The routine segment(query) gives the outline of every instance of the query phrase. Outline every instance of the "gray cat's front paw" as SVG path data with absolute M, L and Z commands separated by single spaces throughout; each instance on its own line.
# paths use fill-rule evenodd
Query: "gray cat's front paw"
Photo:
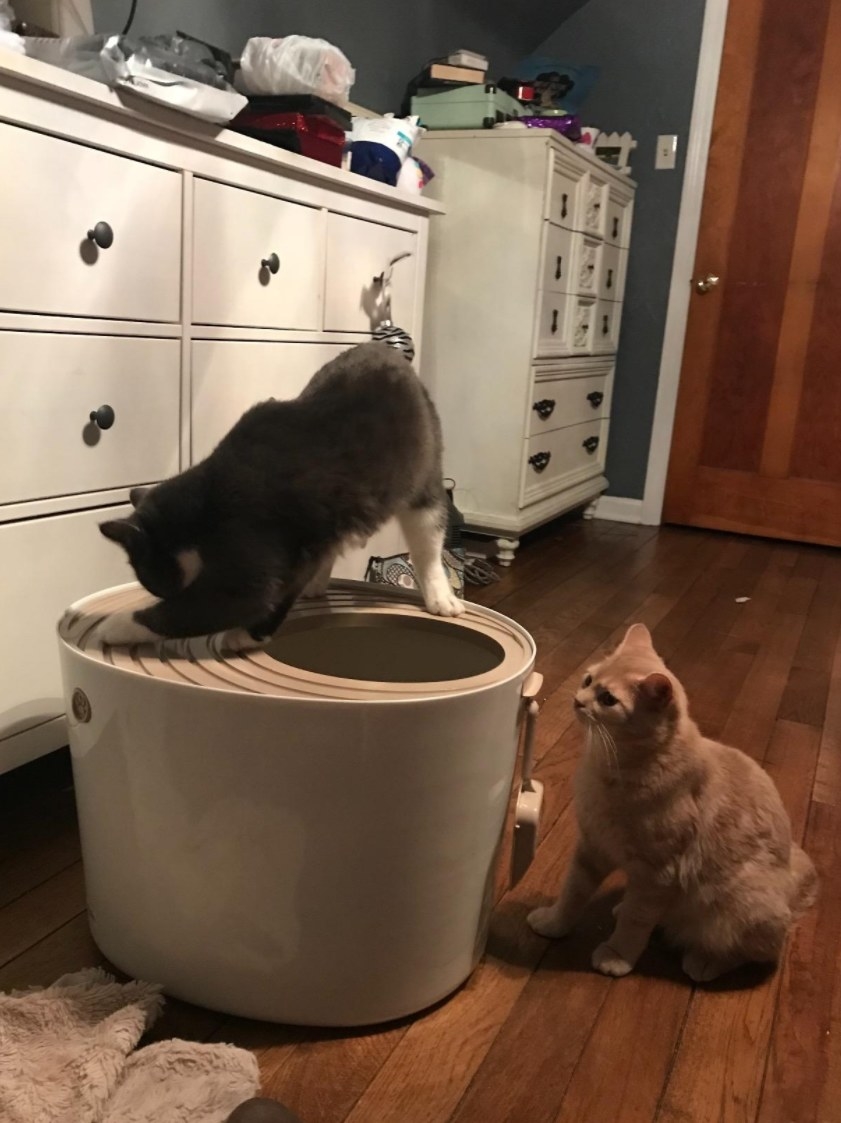
M 603 974 L 614 977 L 622 977 L 632 972 L 634 966 L 629 963 L 607 943 L 603 943 L 595 949 L 592 958 L 592 965 L 595 969 Z
M 267 637 L 259 639 L 254 638 L 248 630 L 243 628 L 236 628 L 223 633 L 220 638 L 220 647 L 224 652 L 237 653 L 260 649 L 265 646 L 271 637 Z
M 99 643 L 104 646 L 125 646 L 144 643 L 151 643 L 159 641 L 162 637 L 137 621 L 132 612 L 117 612 L 104 619 L 97 628 L 95 635 Z
M 455 594 L 446 580 L 442 579 L 440 583 L 437 582 L 427 589 L 425 593 L 425 605 L 428 612 L 434 615 L 445 617 L 457 617 L 464 613 L 465 605 Z

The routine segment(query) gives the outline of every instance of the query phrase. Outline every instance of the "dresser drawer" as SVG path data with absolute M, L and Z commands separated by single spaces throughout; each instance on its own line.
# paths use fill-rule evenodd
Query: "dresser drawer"
M 0 504 L 82 493 L 157 481 L 177 471 L 180 427 L 180 344 L 178 340 L 8 332 L 0 332 L 0 414 L 15 421 L 5 426 L 0 449 Z M 103 429 L 89 415 L 98 410 Z
M 521 486 L 521 506 L 525 506 L 592 476 L 600 474 L 604 466 L 607 420 L 601 419 L 533 436 L 524 444 L 524 467 Z
M 546 200 L 545 218 L 557 224 L 573 230 L 582 230 L 584 196 L 587 173 L 575 165 L 572 160 L 557 152 L 551 152 L 550 182 Z
M 595 317 L 595 325 L 593 351 L 599 353 L 611 353 L 617 350 L 622 305 L 616 302 L 600 300 L 597 305 Z
M 549 357 L 571 353 L 570 333 L 570 320 L 576 306 L 576 298 L 568 294 L 548 291 L 538 294 L 539 306 L 535 346 L 535 356 L 540 357 Z
M 602 249 L 602 254 L 600 270 L 599 296 L 603 299 L 614 301 L 621 301 L 624 293 L 627 259 L 627 251 L 606 243 Z
M 542 288 L 547 291 L 560 292 L 574 291 L 576 282 L 576 248 L 578 237 L 571 230 L 546 222 L 544 226 L 544 240 L 541 270 Z
M 325 219 L 321 210 L 223 184 L 197 179 L 194 187 L 193 292 L 193 322 L 200 324 L 233 325 L 282 329 L 317 330 L 321 325 Z
M 624 249 L 628 249 L 630 238 L 632 196 L 625 197 L 612 193 L 607 205 L 607 220 L 605 226 L 605 239 L 608 244 L 617 246 Z
M 417 254 L 417 237 L 414 233 L 385 226 L 364 220 L 331 213 L 328 218 L 327 263 L 324 327 L 328 331 L 359 332 L 370 333 L 380 320 L 382 307 L 378 300 L 380 288 L 374 281 L 400 253 L 410 255 L 394 265 L 391 285 L 393 322 L 411 334 L 414 332 L 418 269 Z
M 0 525 L 0 588 L 3 592 L 3 645 L 9 657 L 3 659 L 3 672 L 0 676 L 0 740 L 61 715 L 64 711 L 56 625 L 65 609 L 76 600 L 110 586 L 135 579 L 122 551 L 98 532 L 98 523 L 127 514 L 131 509 L 128 505 Z
M 607 387 L 607 373 L 587 377 L 561 378 L 535 382 L 532 393 L 532 401 L 529 415 L 528 436 L 534 436 L 561 428 L 582 423 L 609 415 L 610 403 Z
M 259 402 L 273 398 L 284 400 L 296 397 L 320 367 L 348 348 L 344 344 L 288 343 L 197 340 L 192 344 L 192 394 L 191 411 L 192 433 L 192 463 L 197 462 L 207 456 L 248 408 Z
M 10 125 L 0 125 L 2 245 L 0 252 L 0 309 L 8 311 L 171 322 L 180 318 L 181 246 L 181 177 L 176 173 Z

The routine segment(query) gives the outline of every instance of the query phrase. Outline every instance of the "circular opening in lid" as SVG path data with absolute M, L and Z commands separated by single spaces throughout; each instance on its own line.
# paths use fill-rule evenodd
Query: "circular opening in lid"
M 419 683 L 466 679 L 487 673 L 502 664 L 505 654 L 501 645 L 483 632 L 433 617 L 420 617 L 391 613 L 344 612 L 312 615 L 288 620 L 264 650 L 267 655 L 281 663 L 324 676 L 367 681 L 395 683 Z

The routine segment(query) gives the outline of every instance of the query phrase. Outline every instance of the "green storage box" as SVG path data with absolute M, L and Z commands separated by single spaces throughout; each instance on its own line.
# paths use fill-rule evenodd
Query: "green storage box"
M 491 128 L 496 124 L 512 120 L 522 115 L 524 111 L 521 104 L 496 86 L 489 85 L 470 85 L 444 91 L 428 90 L 418 92 L 411 100 L 411 114 L 419 117 L 422 125 L 429 130 Z

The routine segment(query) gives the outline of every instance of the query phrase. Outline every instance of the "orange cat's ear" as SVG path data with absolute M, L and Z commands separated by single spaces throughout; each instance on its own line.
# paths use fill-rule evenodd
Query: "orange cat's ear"
M 633 649 L 638 650 L 653 651 L 653 645 L 651 635 L 647 627 L 643 624 L 638 623 L 631 626 L 627 631 L 621 645 L 622 649 L 629 650 Z
M 658 673 L 652 673 L 640 682 L 638 688 L 643 699 L 654 709 L 663 709 L 669 704 L 673 697 L 673 688 L 671 680 L 665 675 Z

